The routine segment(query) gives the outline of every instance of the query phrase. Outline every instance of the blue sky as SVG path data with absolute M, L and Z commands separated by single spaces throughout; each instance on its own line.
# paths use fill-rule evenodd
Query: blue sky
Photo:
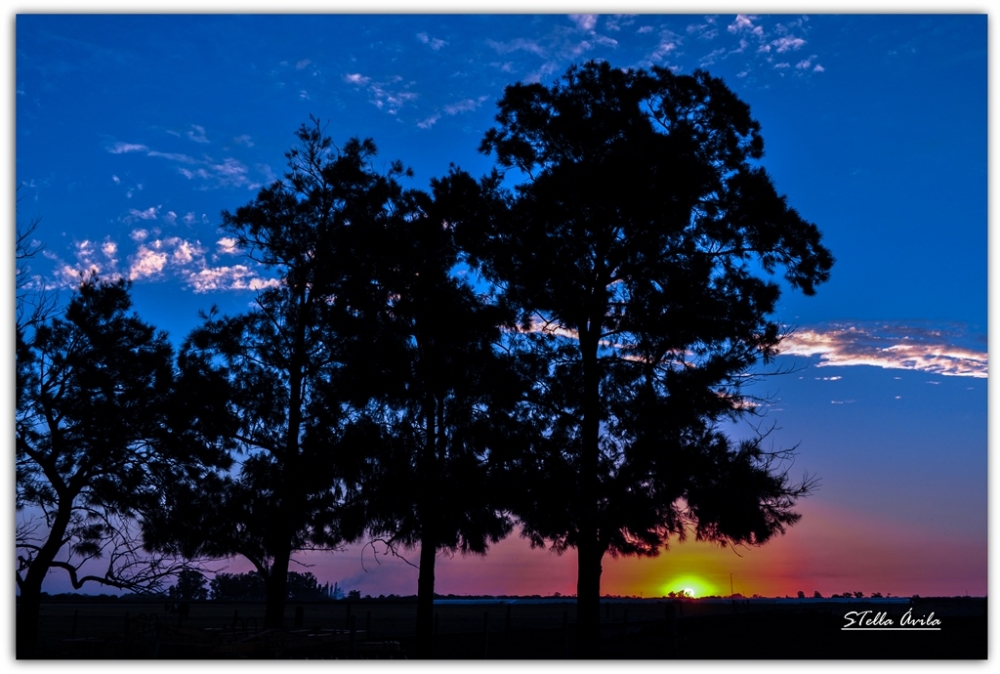
M 228 312 L 241 311 L 274 275 L 240 256 L 218 229 L 221 213 L 249 202 L 261 186 L 279 177 L 296 128 L 312 114 L 322 119 L 335 142 L 370 135 L 379 147 L 379 161 L 401 160 L 415 171 L 410 186 L 424 189 L 453 162 L 477 175 L 490 169 L 491 159 L 476 151 L 505 85 L 520 81 L 552 82 L 572 63 L 596 57 L 619 67 L 665 66 L 686 74 L 699 66 L 724 79 L 751 107 L 765 137 L 765 165 L 791 205 L 819 226 L 838 263 L 815 297 L 785 294 L 776 318 L 796 330 L 775 366 L 796 371 L 762 379 L 756 390 L 770 401 L 760 410 L 780 428 L 773 436 L 779 445 L 800 445 L 795 468 L 819 475 L 823 486 L 803 504 L 804 520 L 784 538 L 830 543 L 825 562 L 801 559 L 795 582 L 831 575 L 852 586 L 809 586 L 827 593 L 851 589 L 913 594 L 986 592 L 987 427 L 987 16 L 812 15 L 790 14 L 653 15 L 105 16 L 18 15 L 16 19 L 15 168 L 19 223 L 41 217 L 36 237 L 46 250 L 31 266 L 39 281 L 67 297 L 83 269 L 133 278 L 137 312 L 179 342 L 213 303 Z M 888 567 L 900 552 L 946 541 L 968 551 L 962 560 L 931 556 L 899 582 Z M 792 553 L 779 546 L 751 551 L 739 572 L 781 595 L 799 589 L 767 575 L 768 560 Z M 379 581 L 360 575 L 363 592 L 415 592 L 416 572 L 389 564 Z M 536 551 L 510 573 L 543 578 L 555 561 Z M 354 555 L 318 567 L 330 582 L 357 574 Z M 842 535 L 866 547 L 867 565 L 833 548 Z M 604 579 L 625 588 L 645 571 L 611 567 Z M 654 563 L 665 566 L 684 557 L 672 550 Z M 528 544 L 515 537 L 503 550 Z

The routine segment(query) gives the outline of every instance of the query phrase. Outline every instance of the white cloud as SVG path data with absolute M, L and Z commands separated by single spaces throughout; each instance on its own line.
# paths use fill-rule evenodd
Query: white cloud
M 302 70 L 309 66 L 312 62 L 309 58 L 298 61 L 295 66 L 296 70 Z
M 210 142 L 205 133 L 205 128 L 199 125 L 192 124 L 190 129 L 187 133 L 187 137 L 191 140 L 198 143 L 208 143 Z
M 569 16 L 570 20 L 574 22 L 580 30 L 589 32 L 593 30 L 597 22 L 598 16 L 594 14 L 573 14 Z
M 185 154 L 179 153 L 168 153 L 157 151 L 149 151 L 147 156 L 163 158 L 173 161 L 189 164 L 198 164 L 201 160 L 195 158 Z
M 417 127 L 424 129 L 429 129 L 439 120 L 441 116 L 440 114 L 435 114 L 417 123 Z
M 114 144 L 112 147 L 108 148 L 108 152 L 115 154 L 121 154 L 135 152 L 144 152 L 148 151 L 148 147 L 144 145 L 119 142 Z
M 486 96 L 481 96 L 476 99 L 466 99 L 444 107 L 444 112 L 449 115 L 455 115 L 475 110 L 483 104 L 489 98 Z
M 423 43 L 428 46 L 433 50 L 438 51 L 449 43 L 440 39 L 430 37 L 426 32 L 420 32 L 416 37 Z
M 486 40 L 486 44 L 501 54 L 505 54 L 517 51 L 526 51 L 541 57 L 546 57 L 546 51 L 536 42 L 520 38 L 516 38 L 508 42 L 500 42 L 490 39 Z
M 738 14 L 733 23 L 727 26 L 727 30 L 733 34 L 745 32 L 749 32 L 759 37 L 763 36 L 763 28 L 759 25 L 755 26 L 753 22 L 758 18 L 757 16 Z
M 224 237 L 217 240 L 218 252 L 226 254 L 235 254 L 239 252 L 237 239 L 230 237 Z
M 926 328 L 897 324 L 872 324 L 868 325 L 833 325 L 820 329 L 807 329 L 794 332 L 781 343 L 780 352 L 784 355 L 794 355 L 819 358 L 818 367 L 841 367 L 865 365 L 887 369 L 920 371 L 947 376 L 988 377 L 988 355 L 985 350 L 969 344 L 967 338 L 959 332 L 940 328 Z
M 124 217 L 124 221 L 130 223 L 139 220 L 143 220 L 145 221 L 157 219 L 160 206 L 156 206 L 143 210 L 133 209 L 129 209 L 129 215 Z
M 160 275 L 166 265 L 168 257 L 166 253 L 151 249 L 145 245 L 141 245 L 135 255 L 131 257 L 131 263 L 128 276 L 129 280 L 136 280 Z
M 258 290 L 271 287 L 276 287 L 280 285 L 279 279 L 264 277 L 245 265 L 235 265 L 226 267 L 206 267 L 190 273 L 186 277 L 187 284 L 197 293 L 227 290 Z
M 353 74 L 348 74 L 343 77 L 344 81 L 348 83 L 356 85 L 361 86 L 368 84 L 372 78 L 364 76 L 359 73 L 351 73 Z
M 770 44 L 775 47 L 778 53 L 783 53 L 792 50 L 797 50 L 806 44 L 806 40 L 791 36 L 784 36 L 772 41 Z

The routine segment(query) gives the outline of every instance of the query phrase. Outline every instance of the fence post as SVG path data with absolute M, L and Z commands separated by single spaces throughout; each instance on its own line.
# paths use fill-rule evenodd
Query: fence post
M 295 612 L 294 625 L 295 629 L 302 629 L 304 622 L 304 606 L 296 606 Z
M 351 616 L 349 623 L 350 634 L 349 639 L 351 659 L 356 658 L 357 650 L 356 643 L 356 639 L 355 616 Z
M 365 629 L 366 640 L 371 640 L 372 636 L 371 631 L 371 611 L 369 609 L 366 616 L 366 631 Z

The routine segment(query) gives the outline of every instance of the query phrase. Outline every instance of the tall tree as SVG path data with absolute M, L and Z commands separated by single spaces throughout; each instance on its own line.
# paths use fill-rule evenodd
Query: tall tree
M 333 547 L 360 534 L 362 522 L 347 505 L 350 476 L 359 460 L 349 401 L 364 398 L 363 384 L 381 375 L 366 368 L 367 378 L 352 374 L 362 354 L 380 352 L 379 313 L 385 291 L 377 287 L 369 269 L 371 240 L 384 240 L 385 223 L 406 207 L 395 178 L 403 169 L 395 163 L 387 177 L 376 173 L 369 163 L 377 150 L 371 141 L 350 140 L 343 148 L 335 148 L 317 119 L 297 131 L 300 144 L 287 153 L 288 169 L 285 179 L 261 190 L 253 202 L 223 216 L 223 226 L 251 257 L 280 273 L 280 283 L 259 293 L 254 310 L 237 317 L 211 317 L 187 339 L 180 359 L 182 372 L 219 390 L 224 409 L 204 417 L 206 433 L 242 455 L 239 472 L 207 474 L 175 488 L 160 520 L 146 531 L 151 547 L 180 550 L 189 555 L 244 556 L 253 563 L 267 586 L 266 626 L 282 626 L 287 595 L 288 566 L 295 550 Z
M 397 222 L 390 234 L 392 244 L 380 246 L 378 269 L 393 292 L 387 312 L 395 339 L 388 362 L 386 386 L 373 394 L 384 433 L 365 484 L 370 533 L 390 543 L 420 548 L 416 635 L 420 656 L 431 656 L 436 555 L 441 551 L 481 554 L 511 531 L 511 521 L 500 486 L 495 458 L 505 454 L 513 440 L 518 382 L 497 346 L 504 312 L 475 293 L 469 282 L 453 274 L 459 257 L 452 230 L 433 203 L 424 198 L 419 216 Z
M 135 517 L 162 485 L 161 480 L 178 465 L 163 448 L 173 374 L 172 349 L 166 336 L 130 313 L 129 285 L 124 279 L 110 284 L 91 277 L 84 281 L 62 314 L 35 325 L 34 331 L 19 345 L 17 373 L 16 456 L 17 509 L 25 513 L 17 532 L 19 606 L 17 614 L 17 657 L 30 657 L 36 644 L 42 582 L 51 569 L 65 569 L 75 589 L 89 582 L 136 590 L 149 589 L 173 569 L 143 555 L 133 531 Z M 81 573 L 84 562 L 103 557 L 108 561 L 104 575 Z
M 693 526 L 699 539 L 760 544 L 799 518 L 791 508 L 809 485 L 791 483 L 775 455 L 763 452 L 758 441 L 734 445 L 717 429 L 720 418 L 749 411 L 738 387 L 749 367 L 774 355 L 782 334 L 771 318 L 781 287 L 767 276 L 783 267 L 788 285 L 809 295 L 827 278 L 834 259 L 821 244 L 819 230 L 787 205 L 760 164 L 764 142 L 747 106 L 718 79 L 703 72 L 678 76 L 665 69 L 621 70 L 593 62 L 569 70 L 555 85 L 519 84 L 507 87 L 480 150 L 494 154 L 501 171 L 477 183 L 458 170 L 444 180 L 457 205 L 452 220 L 478 269 L 504 289 L 506 301 L 519 308 L 527 339 L 552 350 L 548 376 L 536 390 L 536 399 L 552 416 L 551 428 L 523 460 L 540 479 L 524 481 L 531 495 L 519 514 L 533 542 L 552 541 L 556 549 L 576 548 L 578 556 L 578 627 L 582 653 L 591 655 L 598 644 L 601 562 L 604 554 L 656 554 L 669 538 Z M 501 175 L 513 171 L 519 180 L 513 192 L 504 192 Z

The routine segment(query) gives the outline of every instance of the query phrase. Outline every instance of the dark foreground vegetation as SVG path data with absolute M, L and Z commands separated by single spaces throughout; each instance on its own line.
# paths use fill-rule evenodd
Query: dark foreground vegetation
M 892 604 L 872 599 L 853 601 L 746 600 L 735 603 L 727 601 L 602 600 L 600 638 L 593 657 L 624 659 L 983 659 L 987 657 L 987 602 L 985 598 L 922 598 L 907 604 Z M 423 651 L 412 630 L 417 610 L 416 598 L 289 604 L 285 629 L 263 629 L 264 607 L 262 603 L 192 602 L 186 606 L 122 601 L 54 601 L 42 605 L 39 657 L 52 659 L 408 659 Z M 434 659 L 559 659 L 576 657 L 578 652 L 575 602 L 528 603 L 520 598 L 470 603 L 437 603 L 434 608 L 434 628 L 427 651 Z M 896 620 L 909 608 L 915 618 L 931 614 L 942 623 L 940 631 L 844 631 L 844 615 L 850 611 L 884 612 Z

